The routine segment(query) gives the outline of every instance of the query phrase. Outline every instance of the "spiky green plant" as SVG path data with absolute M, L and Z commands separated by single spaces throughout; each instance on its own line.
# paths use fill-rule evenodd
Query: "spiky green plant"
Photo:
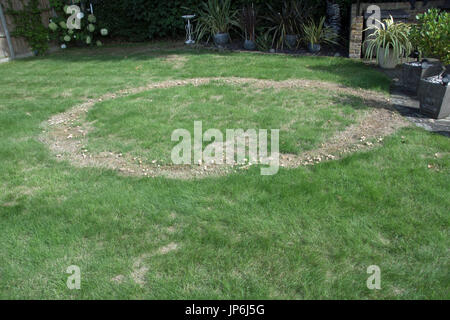
M 272 36 L 272 47 L 281 48 L 283 49 L 285 41 L 286 35 L 295 35 L 299 34 L 299 12 L 296 1 L 283 1 L 280 11 L 276 9 L 269 4 L 267 4 L 268 10 L 268 14 L 262 18 L 271 26 L 267 30 Z
M 270 33 L 266 31 L 266 32 L 261 33 L 256 36 L 256 41 L 255 39 L 256 45 L 259 51 L 267 52 L 271 48 L 272 40 Z
M 257 15 L 253 3 L 252 4 L 248 4 L 244 6 L 241 12 L 240 22 L 240 26 L 244 32 L 244 36 L 246 40 L 256 41 L 255 40 L 255 33 L 256 17 Z
M 306 43 L 312 44 L 337 44 L 337 39 L 338 37 L 334 30 L 330 27 L 325 26 L 325 17 L 322 17 L 317 24 L 314 20 L 310 19 L 309 22 L 305 23 L 302 27 L 303 33 L 303 37 Z
M 377 20 L 378 24 L 373 25 L 363 31 L 372 30 L 374 32 L 370 34 L 365 42 L 367 46 L 365 54 L 366 59 L 372 59 L 376 53 L 378 63 L 379 61 L 380 54 L 384 54 L 385 58 L 387 58 L 391 50 L 394 56 L 398 58 L 409 55 L 412 50 L 412 45 L 409 36 L 409 31 L 410 27 L 404 23 L 395 23 L 393 18 L 391 15 L 390 18 L 386 19 L 382 22 Z
M 238 11 L 231 9 L 231 0 L 209 0 L 201 4 L 200 11 L 196 20 L 197 24 L 195 31 L 196 36 L 199 41 L 206 38 L 206 42 L 208 42 L 212 36 L 218 33 L 228 33 L 232 27 L 239 27 Z

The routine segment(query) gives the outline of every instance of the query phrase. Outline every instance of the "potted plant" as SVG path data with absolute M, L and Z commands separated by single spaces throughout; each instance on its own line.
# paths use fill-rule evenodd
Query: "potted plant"
M 404 63 L 402 66 L 402 81 L 404 89 L 415 94 L 417 93 L 421 79 L 437 75 L 442 72 L 442 63 L 437 58 L 440 56 L 450 55 L 449 50 L 448 39 L 449 27 L 448 14 L 440 15 L 438 9 L 431 9 L 426 12 L 427 13 L 416 15 L 417 23 L 412 26 L 410 32 L 410 38 L 413 45 L 416 49 L 415 54 L 418 60 L 413 62 Z M 447 33 L 447 41 L 445 41 L 445 29 Z M 420 61 L 421 57 L 427 58 Z
M 222 46 L 228 43 L 230 39 L 229 30 L 234 26 L 239 27 L 239 22 L 237 16 L 239 13 L 231 8 L 231 0 L 209 0 L 206 2 L 202 2 L 197 20 L 196 33 L 198 41 L 205 38 L 208 43 L 212 35 L 215 45 Z
M 321 44 L 337 44 L 337 35 L 332 28 L 324 25 L 325 21 L 325 17 L 322 17 L 318 23 L 315 23 L 312 19 L 308 22 L 304 24 L 302 28 L 303 30 L 303 37 L 307 44 L 309 51 L 313 53 L 318 53 L 321 49 Z
M 301 13 L 299 5 L 299 1 L 291 0 L 282 2 L 281 10 L 278 10 L 267 3 L 268 13 L 263 19 L 269 24 L 268 31 L 272 36 L 272 47 L 284 49 L 285 44 L 291 49 L 297 48 L 299 36 L 299 24 Z
M 247 5 L 243 7 L 241 15 L 241 27 L 244 32 L 244 48 L 247 50 L 255 50 L 256 48 L 255 36 L 256 14 L 253 3 Z
M 448 87 L 450 68 L 450 16 L 448 12 L 442 12 L 436 9 L 430 9 L 424 14 L 417 16 L 419 23 L 413 29 L 413 35 L 418 47 L 422 54 L 428 57 L 438 58 L 446 68 L 442 68 L 440 74 L 420 80 L 418 94 L 420 102 L 420 109 L 422 113 L 438 119 L 446 117 L 450 115 L 450 93 Z
M 365 56 L 368 59 L 372 59 L 376 55 L 380 67 L 386 69 L 394 69 L 399 63 L 401 58 L 410 54 L 412 50 L 412 45 L 409 36 L 409 26 L 404 23 L 395 23 L 393 18 L 391 15 L 390 18 L 384 20 L 384 22 L 378 21 L 380 23 L 369 27 L 365 31 L 373 29 L 373 33 L 370 34 L 365 42 L 367 45 Z

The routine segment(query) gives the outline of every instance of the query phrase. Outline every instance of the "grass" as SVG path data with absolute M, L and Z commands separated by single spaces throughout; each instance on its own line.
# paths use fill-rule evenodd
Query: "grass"
M 353 122 L 364 107 L 361 101 L 341 102 L 333 93 L 322 90 L 300 89 L 254 89 L 247 86 L 238 87 L 217 82 L 196 87 L 191 85 L 155 90 L 99 103 L 90 111 L 87 121 L 95 123 L 95 131 L 90 134 L 89 150 L 131 153 L 149 160 L 156 159 L 169 163 L 171 151 L 177 142 L 171 142 L 171 133 L 178 128 L 184 128 L 190 131 L 192 137 L 194 120 L 202 120 L 204 128 L 216 128 L 225 133 L 225 129 L 240 128 L 270 129 L 281 128 L 280 151 L 284 153 L 297 153 L 311 149 L 340 129 Z
M 295 169 L 281 169 L 277 175 L 262 177 L 257 168 L 222 177 L 183 181 L 158 178 L 125 177 L 106 169 L 73 167 L 68 162 L 59 162 L 37 138 L 41 131 L 41 123 L 51 116 L 89 98 L 158 80 L 216 76 L 251 77 L 265 79 L 315 79 L 385 92 L 390 84 L 385 76 L 357 62 L 339 58 L 313 58 L 270 55 L 194 52 L 156 44 L 163 49 L 138 52 L 143 47 L 70 50 L 45 57 L 22 60 L 0 65 L 0 210 L 0 298 L 49 299 L 140 298 L 168 299 L 199 298 L 313 299 L 317 298 L 372 299 L 449 299 L 449 267 L 449 139 L 417 128 L 406 128 L 386 139 L 380 148 L 353 154 L 343 159 Z M 167 104 L 178 106 L 188 89 L 193 92 L 190 102 L 199 101 L 198 108 L 215 108 L 209 97 L 223 95 L 224 103 L 240 114 L 247 112 L 239 109 L 252 93 L 246 92 L 237 102 L 227 88 L 211 84 L 207 89 L 183 87 L 157 91 L 154 99 L 156 111 L 140 107 L 139 99 L 148 99 L 148 93 L 97 104 L 88 116 L 98 120 L 91 142 L 101 148 L 112 142 L 99 140 L 116 129 L 118 149 L 126 139 L 144 129 L 146 124 L 135 121 L 136 111 L 164 120 L 163 100 L 168 99 Z M 294 141 L 303 135 L 302 126 L 308 125 L 317 132 L 317 127 L 301 119 L 304 114 L 321 121 L 338 116 L 331 106 L 329 114 L 317 114 L 309 92 L 280 92 L 284 99 L 304 102 L 306 113 L 294 110 L 300 126 L 288 134 Z M 73 263 L 81 268 L 81 290 L 68 290 L 66 268 Z M 375 264 L 381 267 L 381 290 L 368 290 L 366 267 Z M 137 123 L 129 133 L 123 126 L 113 127 L 116 115 Z M 249 115 L 244 124 L 271 125 L 271 118 Z M 276 94 L 270 90 L 254 96 L 274 107 Z M 174 54 L 186 57 L 184 67 L 171 66 L 166 57 Z M 336 126 L 312 139 L 311 147 L 342 126 L 339 121 Z M 220 127 L 236 121 L 232 116 L 228 119 L 210 119 L 211 123 Z M 349 109 L 349 117 L 341 121 L 346 126 L 359 111 Z M 118 275 L 124 275 L 121 284 L 110 280 Z M 139 274 L 144 282 L 141 286 L 132 279 Z M 317 98 L 324 102 L 329 98 L 323 91 Z M 287 116 L 282 113 L 274 120 L 284 122 Z M 293 142 L 284 146 L 288 151 L 295 147 Z M 135 145 L 145 148 L 145 138 Z M 176 250 L 162 252 L 169 245 Z M 267 107 L 254 102 L 252 107 Z M 107 116 L 100 108 L 112 111 Z M 180 124 L 191 123 L 183 117 Z M 126 102 L 122 111 L 116 108 Z

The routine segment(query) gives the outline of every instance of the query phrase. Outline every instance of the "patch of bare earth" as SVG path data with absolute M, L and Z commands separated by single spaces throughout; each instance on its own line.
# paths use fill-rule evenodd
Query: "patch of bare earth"
M 142 287 L 146 283 L 145 278 L 145 277 L 149 269 L 143 264 L 144 260 L 146 257 L 146 255 L 144 255 L 140 257 L 133 263 L 133 269 L 131 273 L 131 276 L 134 282 Z
M 373 148 L 373 147 L 382 143 L 384 137 L 393 133 L 400 128 L 409 125 L 400 115 L 393 111 L 381 108 L 382 109 L 370 109 L 360 120 L 357 124 L 351 125 L 344 130 L 340 132 L 324 143 L 319 148 L 305 152 L 299 155 L 289 154 L 284 154 L 280 155 L 280 166 L 292 168 L 302 165 L 310 165 L 328 160 L 336 160 L 347 154 L 360 150 Z
M 144 254 L 137 258 L 134 262 L 132 268 L 131 277 L 135 283 L 141 286 L 141 287 L 145 285 L 146 281 L 145 280 L 146 275 L 149 269 L 145 264 L 145 260 L 157 254 L 163 255 L 178 249 L 179 245 L 173 242 L 165 246 L 159 248 L 156 252 L 148 254 Z M 116 278 L 122 275 L 120 275 L 115 277 L 111 280 L 119 283 Z M 123 281 L 123 277 L 119 280 Z
M 180 69 L 184 66 L 187 61 L 188 60 L 186 56 L 182 55 L 172 54 L 168 55 L 164 58 L 164 60 L 165 62 L 170 65 L 175 69 Z
M 111 281 L 116 283 L 119 284 L 123 282 L 125 277 L 122 275 L 118 275 L 116 276 L 112 278 L 111 277 Z
M 338 133 L 315 150 L 308 151 L 299 155 L 289 154 L 280 154 L 280 166 L 291 168 L 318 163 L 327 160 L 334 160 L 348 153 L 363 149 L 368 149 L 382 142 L 382 138 L 409 124 L 392 108 L 388 97 L 382 94 L 368 90 L 350 88 L 336 84 L 312 80 L 298 79 L 279 81 L 232 77 L 224 78 L 198 78 L 183 80 L 169 80 L 150 84 L 140 87 L 124 89 L 114 93 L 108 93 L 96 99 L 91 99 L 73 107 L 67 111 L 53 116 L 43 124 L 44 129 L 40 138 L 60 160 L 66 160 L 75 166 L 84 167 L 98 167 L 116 170 L 124 175 L 154 177 L 159 176 L 182 179 L 196 178 L 214 175 L 223 175 L 231 172 L 237 168 L 232 165 L 198 164 L 192 165 L 161 165 L 156 163 L 149 165 L 121 153 L 105 152 L 94 154 L 87 151 L 87 134 L 94 124 L 86 122 L 86 114 L 96 103 L 154 89 L 166 88 L 189 85 L 199 86 L 215 81 L 231 85 L 240 85 L 247 84 L 257 89 L 272 88 L 306 88 L 331 90 L 341 94 L 362 98 L 364 104 L 372 108 L 365 112 L 357 124 L 349 126 L 345 130 Z M 246 166 L 238 166 L 245 169 Z

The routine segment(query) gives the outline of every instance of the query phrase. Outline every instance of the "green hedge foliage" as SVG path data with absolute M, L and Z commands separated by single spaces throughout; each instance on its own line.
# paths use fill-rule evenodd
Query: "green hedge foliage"
M 156 38 L 181 37 L 185 34 L 184 23 L 180 16 L 187 14 L 195 13 L 200 4 L 203 0 L 91 0 L 94 5 L 94 13 L 110 32 L 110 36 L 114 38 L 118 37 L 130 41 L 143 41 Z M 244 4 L 253 2 L 255 5 L 260 7 L 258 14 L 263 16 L 267 8 L 266 4 L 269 3 L 275 7 L 281 7 L 282 0 L 232 0 L 234 8 L 241 8 Z M 343 34 L 344 38 L 348 30 L 350 7 L 357 0 L 332 0 L 332 2 L 339 3 L 341 7 Z M 326 4 L 327 0 L 299 0 L 314 4 L 318 4 L 318 9 L 313 18 L 318 18 L 326 14 Z M 372 0 L 371 3 L 385 2 L 388 0 Z
M 105 25 L 108 29 L 111 37 L 118 37 L 130 41 L 143 41 L 156 38 L 181 37 L 185 34 L 184 22 L 181 16 L 186 14 L 195 13 L 202 0 L 105 0 L 103 1 L 97 1 L 94 5 L 94 11 L 96 15 Z M 281 4 L 281 0 L 256 0 L 252 1 L 244 0 L 233 0 L 233 4 L 234 8 L 241 8 L 245 3 L 252 2 L 265 9 L 265 3 L 271 3 L 275 5 Z M 326 0 L 303 0 L 306 1 L 319 2 L 323 3 L 325 8 L 326 4 Z M 264 14 L 264 10 L 260 10 L 260 14 Z

